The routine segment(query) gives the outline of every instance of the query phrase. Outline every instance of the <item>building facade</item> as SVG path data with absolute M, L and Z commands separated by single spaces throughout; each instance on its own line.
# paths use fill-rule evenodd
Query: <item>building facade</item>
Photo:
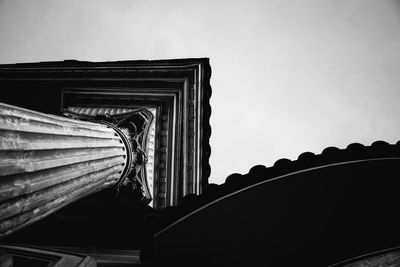
M 140 141 L 141 148 L 146 154 L 147 162 L 139 174 L 143 192 L 155 208 L 177 205 L 186 194 L 200 194 L 203 187 L 207 185 L 210 169 L 208 161 L 210 154 L 209 138 L 211 133 L 209 122 L 211 109 L 209 103 L 211 94 L 210 79 L 211 71 L 208 59 L 183 59 L 181 60 L 102 62 L 99 63 L 70 61 L 0 65 L 1 102 L 45 113 L 87 120 L 95 117 L 104 116 L 120 119 L 132 112 L 141 112 L 146 121 L 143 131 Z
M 400 156 L 400 141 L 395 144 L 377 141 L 368 146 L 354 143 L 343 149 L 328 147 L 319 154 L 304 152 L 295 160 L 279 159 L 270 167 L 259 165 L 252 167 L 247 174 L 231 174 L 222 185 L 208 184 L 210 147 L 210 68 L 208 59 L 186 59 L 180 60 L 104 62 L 98 63 L 71 61 L 0 65 L 0 85 L 2 89 L 0 109 L 0 237 L 2 241 L 16 243 L 23 247 L 0 244 L 1 263 L 10 264 L 13 254 L 17 260 L 36 259 L 61 265 L 68 259 L 77 266 L 93 266 L 103 264 L 173 266 L 400 266 L 400 220 L 397 216 Z M 78 252 L 96 259 L 66 255 Z M 35 249 L 23 245 L 40 246 Z M 58 248 L 58 253 L 48 250 Z

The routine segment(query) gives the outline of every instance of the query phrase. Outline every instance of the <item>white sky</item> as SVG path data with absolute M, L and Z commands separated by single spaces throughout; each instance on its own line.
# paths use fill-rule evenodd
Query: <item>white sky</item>
M 245 173 L 255 164 L 270 166 L 281 157 L 296 159 L 301 152 L 310 151 L 318 154 L 327 146 L 345 147 L 352 142 L 359 142 L 367 145 L 378 139 L 393 143 L 400 139 L 400 2 L 385 0 L 321 0 L 231 1 L 206 0 L 163 1 L 141 0 L 112 1 L 0 0 L 0 63 L 48 61 L 71 59 L 97 61 L 207 57 L 211 58 L 213 93 L 212 97 L 211 182 L 220 183 L 232 172 Z

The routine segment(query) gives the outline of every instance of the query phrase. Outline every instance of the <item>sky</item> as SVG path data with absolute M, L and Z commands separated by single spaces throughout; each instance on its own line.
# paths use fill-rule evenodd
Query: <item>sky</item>
M 0 64 L 71 59 L 93 61 L 103 61 L 208 57 L 212 68 L 211 84 L 213 89 L 211 101 L 212 111 L 211 119 L 212 135 L 210 140 L 212 151 L 210 161 L 212 172 L 209 182 L 221 184 L 230 173 L 247 173 L 252 166 L 259 164 L 269 167 L 280 158 L 296 159 L 302 152 L 309 151 L 319 155 L 326 146 L 344 148 L 353 141 L 368 145 L 379 139 L 395 144 L 400 138 L 400 1 L 388 0 L 251 0 L 242 1 L 200 0 L 165 1 L 157 0 L 67 0 L 0 0 Z

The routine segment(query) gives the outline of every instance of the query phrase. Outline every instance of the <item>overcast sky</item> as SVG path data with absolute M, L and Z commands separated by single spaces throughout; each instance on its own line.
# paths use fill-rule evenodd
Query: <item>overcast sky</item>
M 385 0 L 322 0 L 230 1 L 204 0 L 160 1 L 144 0 L 108 1 L 0 0 L 0 63 L 48 61 L 69 59 L 99 61 L 209 57 L 213 71 L 211 82 L 213 88 L 211 125 L 212 129 L 211 182 L 220 183 L 231 173 L 247 173 L 252 166 L 258 164 L 270 166 L 281 157 L 296 159 L 301 152 L 310 151 L 318 154 L 327 146 L 345 147 L 354 141 L 368 145 L 377 139 L 393 143 L 400 139 L 400 2 Z

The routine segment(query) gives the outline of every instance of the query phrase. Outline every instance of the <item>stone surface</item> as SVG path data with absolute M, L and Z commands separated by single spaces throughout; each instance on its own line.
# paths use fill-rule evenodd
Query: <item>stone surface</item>
M 15 231 L 43 218 L 70 203 L 93 193 L 112 186 L 119 180 L 127 162 L 127 150 L 120 136 L 113 128 L 102 124 L 76 120 L 41 113 L 0 103 L 0 231 L 0 237 L 8 235 Z

